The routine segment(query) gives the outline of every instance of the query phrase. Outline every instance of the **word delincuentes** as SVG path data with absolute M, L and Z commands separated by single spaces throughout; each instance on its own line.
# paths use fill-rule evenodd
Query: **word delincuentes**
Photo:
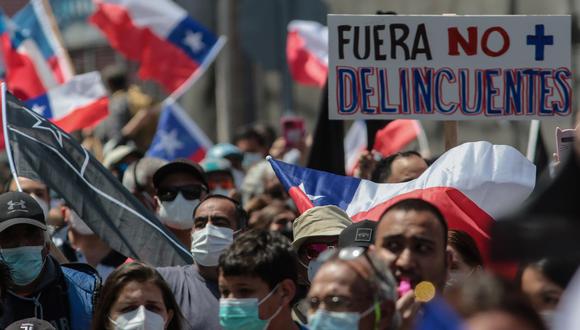
M 539 115 L 543 116 L 566 115 L 570 113 L 572 96 L 571 73 L 568 68 L 547 69 L 529 68 L 499 69 L 464 69 L 415 67 L 392 69 L 373 67 L 359 67 L 337 66 L 336 103 L 339 114 L 347 115 L 359 112 L 367 114 L 437 114 L 451 115 L 457 112 L 467 115 L 501 116 L 512 115 Z M 396 86 L 388 86 L 391 81 L 397 81 Z M 391 75 L 398 77 L 393 80 Z

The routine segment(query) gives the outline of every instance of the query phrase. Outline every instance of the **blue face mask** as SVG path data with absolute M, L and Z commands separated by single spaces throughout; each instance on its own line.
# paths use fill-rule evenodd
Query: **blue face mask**
M 351 312 L 332 312 L 321 309 L 319 309 L 313 314 L 308 317 L 308 328 L 312 330 L 316 330 L 331 329 L 335 330 L 348 329 L 358 329 L 360 319 L 364 317 L 374 310 L 375 303 L 363 313 Z
M 29 284 L 37 278 L 43 267 L 44 262 L 42 254 L 43 246 L 24 246 L 22 247 L 1 249 L 0 254 L 3 261 L 9 266 L 14 283 L 19 286 L 24 286 Z
M 271 296 L 275 292 L 278 287 L 278 284 L 271 292 L 260 301 L 256 298 L 236 299 L 220 299 L 220 311 L 219 309 L 220 324 L 224 330 L 259 330 L 266 329 L 270 321 L 277 316 L 282 307 L 281 305 L 278 309 L 269 319 L 263 320 L 259 318 L 259 306 Z

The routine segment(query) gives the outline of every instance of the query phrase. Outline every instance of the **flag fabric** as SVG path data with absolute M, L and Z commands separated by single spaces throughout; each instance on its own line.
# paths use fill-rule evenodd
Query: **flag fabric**
M 129 59 L 140 62 L 139 76 L 144 79 L 152 79 L 161 84 L 168 92 L 173 93 L 181 86 L 191 81 L 190 77 L 198 77 L 214 59 L 223 44 L 223 39 L 219 39 L 212 33 L 189 16 L 185 10 L 172 1 L 166 0 L 145 1 L 141 0 L 95 0 L 96 10 L 90 18 L 91 22 L 101 30 L 114 48 L 123 54 Z
M 204 158 L 207 150 L 214 145 L 201 129 L 189 116 L 179 104 L 171 99 L 167 99 L 162 106 L 162 111 L 155 136 L 147 153 L 148 156 L 160 158 L 170 161 L 179 158 L 187 158 L 199 163 Z
M 23 100 L 27 100 L 45 93 L 49 89 L 57 85 L 57 82 L 48 64 L 44 59 L 34 40 L 27 38 L 25 34 L 6 16 L 0 12 L 0 38 L 5 74 L 4 78 L 8 89 L 19 98 Z
M 50 120 L 66 132 L 70 132 L 93 126 L 108 116 L 108 101 L 107 92 L 102 82 L 99 72 L 96 71 L 76 76 L 66 83 L 58 86 L 50 90 L 46 93 L 38 97 L 26 101 L 25 105 L 37 113 Z
M 50 68 L 57 83 L 61 84 L 67 81 L 73 77 L 73 70 L 66 50 L 63 46 L 57 34 L 57 30 L 51 10 L 46 6 L 49 6 L 48 1 L 38 0 L 31 0 L 28 4 L 13 16 L 13 21 L 18 28 L 26 33 L 26 38 L 31 39 L 37 46 L 44 60 Z
M 363 151 L 367 149 L 367 126 L 364 120 L 355 120 L 351 126 L 344 139 L 345 166 L 345 170 L 348 175 L 352 175 L 357 166 L 360 155 Z
M 367 219 L 378 220 L 384 211 L 391 205 L 403 199 L 414 198 L 421 198 L 437 206 L 445 217 L 450 228 L 465 231 L 476 241 L 485 260 L 489 262 L 489 241 L 492 222 L 496 218 L 524 201 L 531 192 L 535 184 L 535 166 L 518 151 L 511 146 L 495 145 L 483 141 L 471 143 L 465 143 L 446 152 L 418 178 L 408 182 L 392 184 L 379 184 L 366 180 L 341 176 L 287 164 L 270 158 L 269 160 L 278 177 L 301 212 L 314 206 L 335 205 L 341 208 L 356 222 Z
M 189 249 L 181 245 L 173 234 L 169 232 L 153 214 L 149 211 L 106 169 L 85 149 L 69 135 L 35 112 L 25 107 L 12 95 L 6 92 L 2 84 L 3 129 L 8 142 L 6 146 L 7 156 L 13 177 L 22 176 L 43 182 L 65 200 L 80 216 L 91 229 L 113 249 L 128 257 L 146 262 L 155 266 L 166 266 L 188 264 L 193 262 Z
M 373 149 L 381 153 L 383 157 L 386 157 L 400 151 L 406 146 L 418 137 L 422 128 L 417 120 L 399 119 L 388 123 L 385 127 L 378 131 L 376 133 Z
M 294 80 L 302 84 L 322 87 L 326 84 L 328 73 L 328 28 L 315 21 L 294 20 L 289 23 L 288 29 L 286 55 L 290 72 Z

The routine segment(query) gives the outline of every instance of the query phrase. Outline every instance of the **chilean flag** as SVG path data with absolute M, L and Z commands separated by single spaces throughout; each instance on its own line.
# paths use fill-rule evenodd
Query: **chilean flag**
M 22 9 L 13 16 L 12 20 L 20 30 L 26 32 L 26 37 L 34 41 L 41 54 L 44 61 L 46 61 L 57 83 L 61 84 L 72 78 L 73 74 L 73 69 L 68 58 L 67 52 L 62 45 L 57 34 L 54 18 L 47 7 L 50 4 L 41 0 L 32 0 Z
M 151 79 L 157 81 L 169 92 L 173 92 L 176 98 L 179 93 L 175 90 L 183 91 L 201 75 L 213 60 L 223 45 L 224 40 L 218 38 L 197 22 L 188 16 L 187 12 L 172 1 L 166 0 L 95 0 L 96 10 L 90 18 L 91 22 L 101 30 L 114 48 L 130 59 L 140 62 L 139 76 L 144 79 Z
M 385 157 L 398 152 L 418 137 L 422 130 L 420 123 L 416 120 L 402 119 L 398 119 L 389 123 L 383 128 L 376 133 L 373 149 L 381 153 Z
M 271 164 L 279 179 L 289 193 L 301 213 L 314 206 L 335 205 L 342 209 L 356 222 L 366 219 L 377 220 L 388 207 L 403 199 L 414 198 L 423 199 L 437 206 L 448 222 L 449 228 L 465 231 L 476 241 L 484 259 L 489 262 L 489 249 L 490 231 L 493 220 L 511 210 L 525 200 L 534 188 L 536 173 L 535 166 L 513 147 L 501 145 L 495 145 L 481 141 L 461 145 L 446 152 L 418 178 L 409 182 L 392 184 L 379 184 L 366 180 L 341 176 L 291 165 L 269 158 Z
M 102 82 L 99 72 L 91 72 L 84 74 L 75 76 L 66 83 L 53 88 L 46 93 L 25 102 L 26 106 L 46 118 L 50 120 L 66 132 L 70 132 L 95 125 L 108 115 L 108 99 L 107 92 Z
M 27 100 L 39 96 L 58 84 L 48 64 L 44 59 L 34 40 L 27 37 L 10 19 L 0 12 L 0 45 L 3 58 L 5 73 L 5 78 L 8 90 L 22 100 Z
M 326 84 L 328 73 L 328 28 L 317 22 L 300 20 L 294 20 L 289 23 L 288 29 L 286 54 L 291 75 L 297 82 L 308 85 L 314 85 L 322 87 Z
M 181 107 L 177 102 L 167 99 L 164 103 L 157 130 L 147 154 L 149 156 L 160 158 L 170 161 L 179 158 L 187 158 L 197 162 L 203 160 L 208 149 L 212 147 L 213 143 Z

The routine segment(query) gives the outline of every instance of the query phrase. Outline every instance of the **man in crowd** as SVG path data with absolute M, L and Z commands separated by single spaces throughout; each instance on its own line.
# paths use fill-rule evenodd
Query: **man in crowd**
M 447 249 L 447 223 L 440 211 L 433 205 L 421 199 L 408 199 L 397 202 L 387 209 L 380 218 L 375 235 L 375 245 L 379 253 L 391 263 L 391 269 L 401 290 L 405 285 L 411 289 L 421 282 L 426 281 L 431 283 L 439 294 L 444 289 L 451 260 L 451 256 Z M 396 304 L 406 325 L 412 324 L 420 306 L 416 301 L 412 290 L 405 292 L 399 292 L 403 295 Z
M 70 262 L 77 262 L 86 263 L 95 268 L 103 281 L 105 281 L 109 274 L 119 266 L 124 263 L 126 257 L 116 251 L 112 250 L 107 243 L 100 239 L 72 208 L 63 205 L 62 210 L 66 226 L 55 232 L 52 239 L 56 246 Z
M 377 183 L 395 183 L 406 182 L 418 178 L 429 166 L 419 153 L 415 151 L 407 151 L 405 152 L 400 152 L 387 157 L 378 162 L 373 171 L 371 178 L 371 180 Z
M 193 214 L 194 224 L 191 249 L 195 265 L 159 268 L 158 270 L 171 288 L 180 307 L 186 321 L 186 329 L 215 329 L 219 327 L 219 316 L 218 263 L 219 256 L 233 243 L 234 233 L 243 230 L 247 223 L 247 215 L 238 202 L 225 196 L 219 195 L 209 195 L 198 206 Z
M 8 192 L 0 195 L 0 257 L 4 263 L 10 267 L 14 285 L 4 301 L 4 314 L 0 320 L 0 328 L 4 328 L 15 321 L 33 317 L 47 320 L 57 329 L 89 329 L 93 311 L 94 294 L 98 291 L 100 280 L 92 268 L 81 265 L 61 265 L 49 255 L 49 238 L 46 232 L 47 227 L 42 209 L 36 201 L 26 193 L 18 192 Z
M 270 329 L 293 330 L 304 329 L 304 327 L 292 321 L 291 310 L 296 291 L 297 269 L 297 255 L 286 238 L 278 233 L 261 230 L 252 230 L 239 236 L 229 249 L 220 257 L 219 270 L 219 285 L 221 294 L 220 307 L 220 324 L 226 330 L 236 330 L 245 328 L 240 327 L 241 323 L 253 329 Z M 239 316 L 239 304 L 248 298 L 253 299 L 252 307 L 256 313 Z
M 293 223 L 293 228 L 294 240 L 292 243 L 293 248 L 298 252 L 299 262 L 300 266 L 298 270 L 298 300 L 305 297 L 315 273 L 321 264 L 316 260 L 321 253 L 330 248 L 336 248 L 338 244 L 338 236 L 352 221 L 344 211 L 335 206 L 329 205 L 311 208 L 298 217 Z M 306 315 L 307 305 L 304 300 L 295 305 L 294 309 L 295 317 L 304 324 L 307 322 Z
M 44 214 L 45 219 L 49 219 L 50 206 L 51 200 L 50 196 L 49 189 L 44 183 L 37 181 L 24 177 L 18 177 L 18 183 L 23 192 L 31 196 L 38 204 L 41 208 Z M 18 187 L 15 180 L 10 180 L 9 191 L 18 191 Z
M 155 194 L 155 187 L 153 183 L 153 175 L 158 169 L 167 164 L 167 161 L 159 158 L 151 157 L 144 157 L 130 164 L 124 174 L 122 183 L 145 207 L 153 212 L 156 210 L 156 203 L 153 197 Z
M 188 160 L 176 160 L 161 167 L 153 174 L 153 184 L 156 190 L 155 198 L 156 204 L 156 212 L 162 222 L 168 229 L 174 233 L 184 247 L 191 247 L 191 233 L 193 225 L 193 212 L 203 198 L 207 195 L 208 189 L 207 179 L 203 170 L 199 165 Z
M 234 138 L 234 143 L 244 154 L 243 164 L 246 170 L 250 168 L 253 165 L 261 161 L 268 155 L 269 147 L 265 137 L 252 127 L 245 127 L 239 130 Z
M 236 193 L 236 189 L 234 177 L 232 171 L 231 163 L 227 159 L 221 158 L 206 158 L 201 164 L 202 167 L 207 176 L 207 180 L 209 188 L 211 194 L 218 194 L 231 197 Z
M 389 270 L 388 263 L 378 258 L 372 250 L 367 252 L 361 247 L 351 247 L 325 253 L 319 257 L 324 262 L 314 278 L 308 295 L 309 311 L 309 320 L 308 327 L 313 330 L 330 329 L 398 329 L 400 319 L 396 313 L 395 304 L 397 297 L 397 285 Z

